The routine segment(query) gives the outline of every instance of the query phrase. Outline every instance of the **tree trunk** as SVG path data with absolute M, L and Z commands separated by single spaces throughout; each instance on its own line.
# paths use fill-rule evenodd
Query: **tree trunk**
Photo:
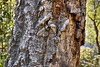
M 84 40 L 85 34 L 84 35 L 85 29 L 85 24 L 86 6 L 86 0 L 16 0 L 14 9 L 15 11 L 13 29 L 10 44 L 8 51 L 8 55 L 5 61 L 4 67 L 79 67 L 80 48 L 80 46 L 84 44 Z

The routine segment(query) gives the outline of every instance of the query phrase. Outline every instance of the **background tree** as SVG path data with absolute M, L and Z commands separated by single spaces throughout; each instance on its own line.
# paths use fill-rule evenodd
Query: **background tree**
M 84 44 L 84 36 L 85 26 L 86 4 L 86 0 L 52 0 L 16 0 L 15 3 L 15 12 L 14 19 L 13 30 L 12 34 L 7 58 L 5 62 L 4 67 L 31 67 L 35 66 L 40 67 L 42 66 L 47 67 L 77 67 L 79 66 L 80 48 L 81 45 Z
M 98 50 L 98 54 L 100 54 L 100 34 L 99 36 L 100 30 L 99 31 L 100 27 L 100 1 L 98 0 L 89 0 L 87 4 L 87 6 L 90 6 L 88 7 L 87 8 L 87 20 L 88 18 L 86 26 L 87 25 L 86 27 L 87 31 L 87 38 L 86 38 L 88 42 L 90 42 L 97 45 Z M 90 32 L 91 32 L 91 33 L 90 34 Z M 89 36 L 88 37 L 88 35 L 89 35 Z M 91 39 L 91 40 L 90 41 L 90 39 Z
M 86 40 L 84 41 L 86 41 L 85 45 L 81 47 L 80 58 L 80 67 L 99 67 L 100 65 L 100 55 L 98 54 L 99 50 L 98 52 L 99 47 L 96 45 L 96 39 L 97 41 L 96 36 L 96 31 L 94 27 L 94 22 L 96 25 L 96 26 L 98 30 L 98 34 L 100 33 L 99 28 L 100 30 L 100 24 L 99 26 L 100 21 L 99 23 L 100 19 L 100 4 L 99 0 L 87 0 L 87 10 L 86 25 L 86 30 L 85 28 L 86 32 Z M 98 39 L 99 43 L 100 41 L 100 35 L 98 35 Z M 95 18 L 95 22 L 94 21 L 94 15 L 96 14 Z M 92 45 L 89 45 L 90 44 Z

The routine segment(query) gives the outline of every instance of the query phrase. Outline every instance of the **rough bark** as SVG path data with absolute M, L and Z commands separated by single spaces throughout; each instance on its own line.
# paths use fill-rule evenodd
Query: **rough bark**
M 15 8 L 14 22 L 12 34 L 9 48 L 8 53 L 7 59 L 5 61 L 4 67 L 78 67 L 79 65 L 80 47 L 80 46 L 84 44 L 84 36 L 85 26 L 86 4 L 86 0 L 16 0 L 15 4 Z

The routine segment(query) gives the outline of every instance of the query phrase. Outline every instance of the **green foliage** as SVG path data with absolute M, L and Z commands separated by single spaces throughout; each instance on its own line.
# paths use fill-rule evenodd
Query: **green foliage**
M 100 63 L 100 55 L 97 55 L 97 50 L 96 52 L 94 48 L 85 47 L 81 47 L 80 58 L 80 67 L 99 67 Z
M 8 45 L 9 45 L 9 41 L 11 34 L 12 25 L 13 19 L 12 18 L 14 10 L 13 11 L 14 4 L 14 0 L 0 0 L 0 67 L 3 67 L 4 61 L 7 55 Z
M 99 31 L 99 34 L 100 32 L 99 28 L 100 30 L 100 9 L 99 5 L 100 7 L 100 2 L 99 2 L 96 0 L 87 0 L 87 6 L 86 4 L 87 8 L 86 13 L 87 13 L 86 22 L 86 41 L 90 43 L 95 44 L 96 43 L 95 39 L 96 33 L 94 27 L 93 22 L 89 17 L 89 16 L 94 20 L 96 21 L 96 25 Z M 100 41 L 100 35 L 98 40 Z M 95 15 L 95 19 L 94 17 Z M 96 13 L 95 14 L 95 12 L 96 12 Z
M 99 31 L 99 34 L 100 34 L 100 30 L 99 30 L 100 28 L 100 23 L 99 25 L 100 21 L 100 7 L 98 7 L 98 4 L 100 6 L 100 2 L 99 2 L 96 0 L 87 0 L 87 6 L 86 4 L 87 8 L 86 13 L 87 13 L 86 22 L 86 41 L 94 45 L 94 47 L 93 48 L 85 47 L 81 47 L 80 58 L 80 67 L 100 67 L 100 55 L 97 54 L 98 49 L 97 51 L 96 40 L 95 42 L 96 38 L 95 40 L 96 34 L 96 32 L 94 28 L 93 20 L 97 21 L 96 22 L 96 25 Z M 99 38 L 98 40 L 100 41 L 100 35 Z M 93 19 L 92 21 L 90 18 L 90 17 Z

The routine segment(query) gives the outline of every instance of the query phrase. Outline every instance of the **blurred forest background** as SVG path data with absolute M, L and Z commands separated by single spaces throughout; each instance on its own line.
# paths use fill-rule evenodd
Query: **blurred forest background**
M 85 42 L 84 46 L 81 46 L 80 59 L 80 67 L 100 67 L 100 52 L 99 54 L 100 48 L 100 1 L 98 0 L 87 0 L 87 8 L 86 13 L 87 11 L 86 22 L 86 26 L 85 30 L 86 28 L 85 34 L 86 34 L 85 38 Z M 8 52 L 7 52 L 9 45 L 9 44 L 11 33 L 13 23 L 14 7 L 15 0 L 0 0 L 0 67 L 3 67 L 4 61 L 6 59 L 7 55 Z

